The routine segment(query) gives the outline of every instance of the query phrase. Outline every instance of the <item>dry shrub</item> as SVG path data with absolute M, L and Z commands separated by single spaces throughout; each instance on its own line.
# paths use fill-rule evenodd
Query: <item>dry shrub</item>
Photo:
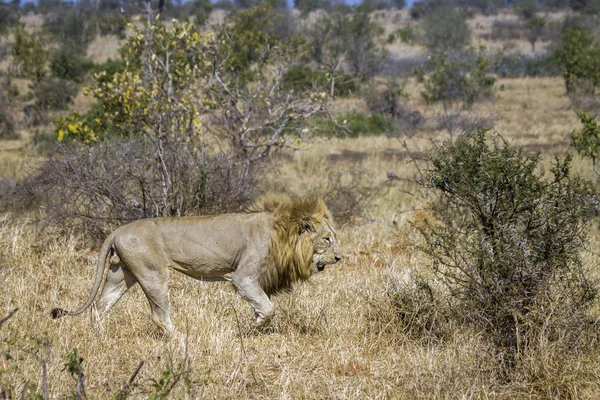
M 357 165 L 352 165 L 347 168 L 335 168 L 331 167 L 327 175 L 328 181 L 321 194 L 333 216 L 335 221 L 341 226 L 352 222 L 359 218 L 366 218 L 365 211 L 369 203 L 375 198 L 384 195 L 390 188 L 391 179 L 378 184 L 370 180 L 364 180 L 365 169 Z
M 237 210 L 254 194 L 255 185 L 254 176 L 234 157 L 226 153 L 207 154 L 192 143 L 177 140 L 165 141 L 162 145 L 164 166 L 159 155 L 159 142 L 147 143 L 143 141 L 113 139 L 91 146 L 75 143 L 71 145 L 58 145 L 45 161 L 17 186 L 15 204 L 46 206 L 45 221 L 60 228 L 68 227 L 99 240 L 117 226 L 137 219 L 164 216 L 179 216 Z
M 451 139 L 465 132 L 470 132 L 485 129 L 491 129 L 495 123 L 495 116 L 491 114 L 479 112 L 472 110 L 466 110 L 461 107 L 445 107 L 443 111 L 435 114 L 430 123 L 435 130 L 446 130 L 449 134 Z
M 511 385 L 508 389 L 509 393 L 518 391 L 542 398 L 592 398 L 600 391 L 600 383 L 593 369 L 600 361 L 598 349 L 600 345 L 600 331 L 597 324 L 591 324 L 588 316 L 576 308 L 560 286 L 561 282 L 554 282 L 550 291 L 536 300 L 536 304 L 529 313 L 523 343 L 517 357 L 517 368 L 510 377 Z
M 37 103 L 42 110 L 65 110 L 72 102 L 78 91 L 78 88 L 71 82 L 66 80 L 55 78 L 49 78 L 33 83 L 31 88 L 37 100 Z
M 417 340 L 422 339 L 426 340 L 444 338 L 451 331 L 448 326 L 451 310 L 446 307 L 440 287 L 417 271 L 407 268 L 398 276 L 388 276 L 386 283 L 386 290 L 396 309 L 398 318 L 405 334 L 409 337 Z

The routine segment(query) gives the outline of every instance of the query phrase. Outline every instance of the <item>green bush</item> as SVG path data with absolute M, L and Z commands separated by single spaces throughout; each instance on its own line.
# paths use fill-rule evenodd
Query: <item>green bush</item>
M 329 135 L 336 136 L 345 136 L 353 138 L 363 136 L 377 136 L 386 134 L 393 130 L 393 123 L 391 119 L 381 114 L 373 114 L 369 116 L 361 113 L 349 113 L 339 115 L 334 119 L 339 128 L 329 129 Z
M 308 51 L 312 59 L 318 64 L 329 70 L 337 68 L 343 61 L 346 65 L 346 70 L 356 77 L 367 78 L 374 76 L 384 68 L 388 56 L 388 52 L 383 45 L 384 35 L 384 30 L 382 26 L 371 19 L 369 9 L 362 6 L 351 9 L 339 6 L 328 14 L 322 14 L 303 34 L 307 39 Z
M 316 88 L 320 88 L 328 93 L 330 92 L 332 82 L 331 75 L 324 71 L 316 71 L 307 66 L 301 65 L 289 69 L 284 75 L 283 86 L 286 90 L 293 90 L 296 92 L 310 91 Z M 357 92 L 358 88 L 355 77 L 343 74 L 343 72 L 334 72 L 334 95 L 343 97 L 351 95 Z
M 449 6 L 437 7 L 433 12 L 427 14 L 422 23 L 424 32 L 423 43 L 430 51 L 437 54 L 455 52 L 461 50 L 471 42 L 471 33 L 466 21 L 464 11 L 456 7 Z
M 45 110 L 47 109 L 64 110 L 72 101 L 78 90 L 76 86 L 71 82 L 62 79 L 54 78 L 48 78 L 34 84 L 31 88 L 40 107 Z
M 70 7 L 64 7 L 59 12 L 55 12 L 51 14 L 45 19 L 44 28 L 53 36 L 55 40 L 63 45 L 72 47 L 77 51 L 84 52 L 90 42 L 96 35 L 96 27 L 91 18 L 92 11 L 85 8 L 86 5 L 82 3 L 80 9 L 76 6 Z
M 395 79 L 390 79 L 385 81 L 385 86 L 381 89 L 377 88 L 375 83 L 365 87 L 363 91 L 362 96 L 371 112 L 384 114 L 394 118 L 400 117 L 404 110 L 401 104 L 402 100 L 406 100 L 408 96 L 404 89 L 405 83 Z
M 557 298 L 569 310 L 560 322 L 568 324 L 585 318 L 585 312 L 597 296 L 597 289 L 581 259 L 580 251 L 586 240 L 592 194 L 590 183 L 571 175 L 570 157 L 563 161 L 556 159 L 549 178 L 539 173 L 540 156 L 524 156 L 521 150 L 510 148 L 506 141 L 496 138 L 488 138 L 484 131 L 467 135 L 453 145 L 443 147 L 431 162 L 423 184 L 433 190 L 433 219 L 417 226 L 424 238 L 423 250 L 431 258 L 432 271 L 447 290 L 454 314 L 463 321 L 473 323 L 485 329 L 496 344 L 513 355 L 527 346 L 530 332 L 542 327 L 547 332 L 554 328 L 549 318 L 537 319 L 531 316 L 539 312 L 548 313 Z
M 562 67 L 562 73 L 568 93 L 581 93 L 593 94 L 596 88 L 600 83 L 600 49 L 595 42 L 591 34 L 585 30 L 581 29 L 567 28 L 563 31 L 559 45 L 553 52 L 553 59 L 555 63 Z
M 450 103 L 462 100 L 467 107 L 479 100 L 491 97 L 493 88 L 496 80 L 493 76 L 489 75 L 491 67 L 489 58 L 483 52 L 467 54 L 463 59 L 452 59 L 443 55 L 434 55 L 421 67 L 414 70 L 418 82 L 424 84 L 424 90 L 421 94 L 428 103 L 440 102 L 445 103 Z
M 48 56 L 47 44 L 41 35 L 27 32 L 23 26 L 17 26 L 14 31 L 14 41 L 11 47 L 11 54 L 13 58 L 13 63 L 17 68 L 19 74 L 23 76 L 37 81 L 43 79 L 46 73 L 46 63 Z
M 93 64 L 91 61 L 86 60 L 80 52 L 74 51 L 69 47 L 63 46 L 51 53 L 49 70 L 54 77 L 66 80 L 70 80 L 75 82 L 80 83 L 83 77 Z
M 118 13 L 114 11 L 107 11 L 98 14 L 94 18 L 92 22 L 97 26 L 97 32 L 101 35 L 116 35 L 121 39 L 125 39 L 126 21 L 124 17 Z

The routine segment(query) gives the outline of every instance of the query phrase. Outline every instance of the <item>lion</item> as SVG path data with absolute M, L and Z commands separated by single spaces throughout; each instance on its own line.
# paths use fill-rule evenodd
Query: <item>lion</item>
M 83 306 L 74 312 L 56 308 L 52 310 L 52 318 L 81 314 L 92 304 L 98 293 L 106 271 L 102 293 L 95 304 L 99 314 L 104 317 L 129 288 L 139 282 L 150 304 L 153 321 L 169 335 L 176 333 L 170 318 L 168 290 L 170 268 L 202 281 L 230 281 L 254 311 L 256 324 L 261 325 L 267 322 L 275 312 L 270 295 L 290 288 L 294 282 L 306 280 L 312 275 L 341 260 L 342 255 L 330 213 L 322 199 L 305 199 L 272 194 L 261 197 L 244 212 L 207 216 L 195 216 L 139 220 L 117 228 L 104 242 L 99 253 L 95 278 L 89 297 Z

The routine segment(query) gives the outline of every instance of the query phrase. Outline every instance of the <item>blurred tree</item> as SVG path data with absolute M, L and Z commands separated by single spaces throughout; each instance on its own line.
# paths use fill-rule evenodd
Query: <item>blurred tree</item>
M 434 10 L 426 15 L 422 24 L 424 32 L 423 42 L 430 51 L 435 54 L 456 52 L 461 50 L 471 42 L 471 31 L 467 24 L 464 11 L 456 7 L 444 6 L 438 7 Z
M 337 8 L 328 14 L 322 16 L 306 31 L 308 51 L 312 59 L 326 69 L 332 72 L 340 69 L 343 60 L 349 71 L 358 78 L 370 77 L 376 74 L 384 67 L 388 54 L 380 40 L 384 32 L 383 27 L 370 19 L 369 9 L 361 6 L 350 10 L 343 8 Z
M 596 44 L 589 32 L 581 29 L 566 28 L 563 32 L 558 46 L 554 51 L 552 56 L 555 63 L 561 66 L 566 88 L 568 93 L 572 93 L 581 92 L 590 94 L 594 93 L 596 88 L 600 83 L 600 49 Z
M 22 25 L 18 25 L 13 31 L 14 39 L 10 51 L 12 58 L 13 66 L 20 75 L 27 77 L 36 81 L 42 80 L 46 74 L 46 64 L 48 57 L 48 47 L 41 34 L 28 33 Z
M 534 17 L 538 9 L 537 0 L 519 0 L 515 6 L 515 10 L 518 14 L 518 15 L 527 20 L 528 20 Z
M 0 3 L 0 35 L 6 34 L 9 29 L 14 27 L 18 23 L 20 15 L 18 4 L 17 5 L 1 2 Z

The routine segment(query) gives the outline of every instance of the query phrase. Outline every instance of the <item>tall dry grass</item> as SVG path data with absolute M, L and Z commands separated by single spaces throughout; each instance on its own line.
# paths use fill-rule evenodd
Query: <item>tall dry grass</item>
M 16 398 L 33 383 L 40 393 L 43 385 L 41 364 L 34 354 L 44 357 L 48 354 L 48 390 L 54 399 L 70 397 L 75 391 L 75 381 L 65 370 L 66 355 L 76 348 L 84 360 L 87 395 L 96 398 L 112 398 L 118 393 L 141 361 L 145 362 L 135 382 L 131 398 L 144 398 L 158 391 L 156 384 L 167 370 L 183 372 L 183 378 L 172 388 L 171 398 L 505 398 L 594 398 L 600 389 L 600 356 L 590 339 L 573 348 L 562 348 L 560 339 L 541 336 L 538 344 L 521 356 L 519 369 L 508 379 L 500 369 L 496 352 L 483 334 L 465 326 L 447 326 L 444 337 L 416 337 L 409 335 L 411 327 L 402 322 L 392 299 L 393 283 L 403 279 L 408 269 L 421 268 L 428 263 L 414 248 L 419 239 L 412 230 L 381 222 L 340 229 L 339 238 L 347 253 L 344 261 L 296 287 L 292 293 L 275 296 L 277 311 L 269 331 L 253 330 L 251 310 L 229 284 L 199 282 L 177 273 L 172 273 L 170 291 L 174 324 L 187 338 L 187 362 L 179 369 L 184 360 L 184 348 L 176 341 L 166 340 L 152 322 L 146 300 L 138 287 L 132 288 L 104 321 L 94 321 L 91 311 L 79 316 L 51 320 L 49 310 L 56 306 L 74 309 L 88 297 L 95 266 L 95 254 L 76 236 L 38 238 L 30 221 L 4 214 L 0 219 L 0 312 L 3 317 L 16 307 L 20 310 L 0 328 L 0 350 L 4 355 L 0 362 L 0 385 L 5 396 Z

